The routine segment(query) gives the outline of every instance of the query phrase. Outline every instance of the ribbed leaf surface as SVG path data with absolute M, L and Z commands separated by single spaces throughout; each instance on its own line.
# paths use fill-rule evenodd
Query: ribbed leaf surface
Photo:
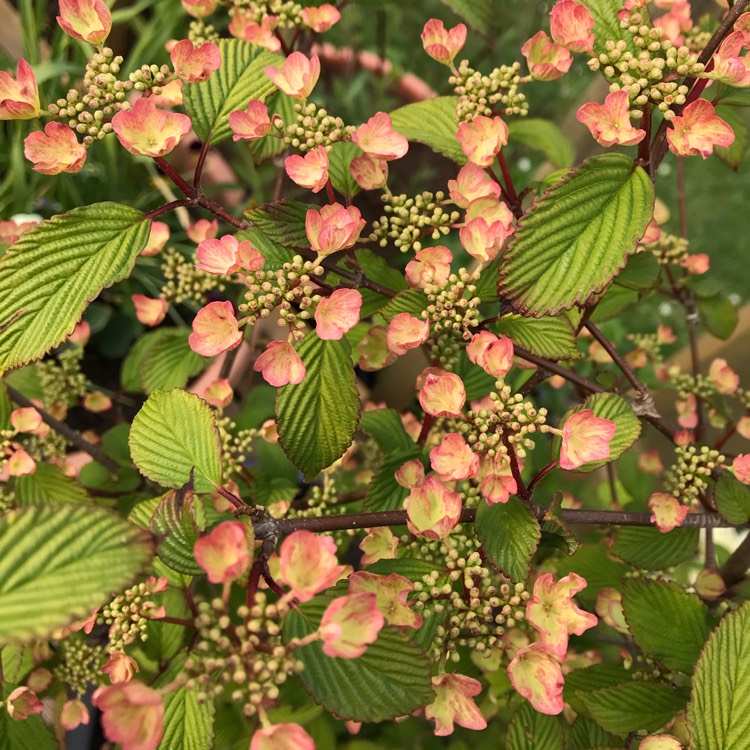
M 649 570 L 661 570 L 679 564 L 694 555 L 699 541 L 699 529 L 675 529 L 665 534 L 654 528 L 623 527 L 618 530 L 610 550 L 613 555 L 637 568 Z
M 507 744 L 507 750 L 563 750 L 563 728 L 559 718 L 539 713 L 528 703 L 524 703 L 515 712 L 508 727 Z
M 456 138 L 458 127 L 455 114 L 456 110 L 456 97 L 437 97 L 435 98 L 406 105 L 393 111 L 391 117 L 394 129 L 402 134 L 409 140 L 421 143 L 459 164 L 465 164 L 467 160 Z
M 517 314 L 508 314 L 497 320 L 493 326 L 495 331 L 508 337 L 515 343 L 540 356 L 555 359 L 567 359 L 580 357 L 580 353 L 576 346 L 575 337 L 571 324 L 564 316 L 558 317 L 526 318 Z

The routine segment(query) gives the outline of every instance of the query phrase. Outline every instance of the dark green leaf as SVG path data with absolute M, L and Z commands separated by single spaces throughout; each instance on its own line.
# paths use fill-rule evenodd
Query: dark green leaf
M 720 296 L 698 299 L 698 309 L 701 321 L 712 335 L 723 340 L 729 339 L 738 324 L 738 313 L 736 307 L 728 298 Z
M 340 142 L 334 144 L 329 155 L 329 175 L 334 189 L 346 198 L 354 198 L 361 190 L 359 184 L 353 179 L 349 166 L 353 158 L 363 155 L 362 150 L 352 142 Z
M 618 530 L 611 548 L 612 554 L 637 568 L 649 570 L 661 570 L 678 564 L 694 556 L 699 540 L 699 529 L 675 529 L 665 534 L 654 528 L 623 527 Z
M 736 524 L 743 524 L 750 520 L 750 487 L 741 483 L 734 477 L 723 471 L 716 485 L 714 497 L 718 511 L 730 522 Z
M 523 703 L 515 712 L 508 727 L 507 744 L 507 750 L 563 750 L 563 727 L 558 717 L 545 715 L 538 712 L 528 703 Z
M 554 359 L 568 359 L 577 358 L 581 356 L 576 344 L 575 334 L 568 320 L 564 317 L 525 318 L 517 314 L 510 314 L 502 317 L 493 324 L 493 329 L 497 332 L 506 336 L 519 345 L 539 356 Z
M 624 268 L 615 278 L 616 284 L 634 290 L 647 290 L 653 288 L 658 280 L 660 272 L 660 266 L 655 255 L 650 252 L 642 251 L 630 257 Z
M 201 575 L 204 571 L 195 561 L 193 548 L 200 535 L 200 530 L 196 522 L 193 491 L 186 487 L 166 493 L 150 520 L 150 529 L 157 539 L 157 553 L 163 562 L 176 571 L 189 575 Z

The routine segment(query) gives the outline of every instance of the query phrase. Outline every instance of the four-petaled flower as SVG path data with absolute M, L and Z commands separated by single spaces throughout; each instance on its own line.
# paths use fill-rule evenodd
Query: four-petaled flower
M 690 156 L 700 154 L 704 159 L 711 155 L 715 146 L 728 147 L 735 141 L 735 135 L 730 125 L 716 114 L 712 103 L 704 99 L 697 99 L 686 106 L 679 115 L 674 116 L 670 122 L 671 127 L 667 131 L 667 139 L 671 150 L 678 156 Z
M 0 71 L 0 120 L 29 119 L 39 116 L 40 106 L 37 82 L 31 67 L 22 57 L 17 64 L 15 80 L 12 75 L 4 71 Z
M 131 110 L 120 110 L 112 119 L 112 127 L 120 143 L 131 153 L 155 158 L 163 156 L 172 151 L 192 127 L 190 118 L 186 115 L 158 109 L 150 98 L 141 98 L 136 101 Z
M 583 409 L 571 415 L 565 422 L 562 429 L 562 444 L 560 452 L 560 465 L 563 469 L 570 470 L 575 469 L 589 462 L 608 458 L 611 452 L 610 443 L 618 426 L 610 420 L 597 417 L 591 409 Z
M 580 107 L 576 115 L 576 119 L 587 127 L 596 141 L 601 145 L 607 147 L 615 145 L 633 145 L 638 143 L 646 137 L 646 132 L 633 126 L 630 120 L 630 112 L 629 93 L 623 89 L 608 94 L 603 105 L 591 102 Z
M 452 734 L 454 730 L 454 724 L 473 730 L 482 730 L 486 728 L 487 723 L 482 713 L 476 705 L 473 698 L 481 693 L 482 687 L 480 682 L 467 676 L 456 673 L 443 673 L 432 678 L 432 683 L 435 694 L 435 700 L 424 709 L 426 718 L 435 721 L 435 728 L 434 732 L 436 736 L 446 736 Z
M 308 59 L 302 52 L 293 52 L 285 61 L 281 70 L 273 66 L 265 66 L 264 71 L 273 84 L 284 93 L 291 97 L 302 100 L 308 97 L 317 83 L 320 73 L 320 62 L 318 56 L 314 55 Z

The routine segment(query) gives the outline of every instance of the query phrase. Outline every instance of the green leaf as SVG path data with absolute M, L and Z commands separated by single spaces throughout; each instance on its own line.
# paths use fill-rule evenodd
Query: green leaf
M 578 713 L 584 712 L 584 706 L 581 695 L 607 687 L 630 681 L 633 675 L 622 666 L 618 664 L 601 663 L 580 669 L 574 669 L 566 676 L 563 691 L 564 700 Z
M 151 226 L 141 212 L 127 206 L 106 202 L 78 208 L 44 222 L 25 234 L 11 246 L 0 260 L 0 373 L 41 357 L 70 334 L 81 317 L 87 305 L 104 288 L 128 276 L 141 249 L 145 246 Z
M 426 295 L 422 290 L 416 289 L 409 289 L 400 292 L 393 297 L 380 311 L 386 322 L 390 322 L 396 315 L 406 312 L 415 317 L 421 318 L 421 313 L 429 306 L 429 301 Z
M 299 493 L 300 483 L 298 470 L 291 462 L 278 444 L 269 443 L 262 439 L 257 439 L 252 445 L 252 454 L 258 463 L 258 467 L 253 469 L 253 477 L 255 481 L 253 489 L 253 499 L 263 505 L 286 500 L 291 501 Z
M 450 9 L 466 22 L 473 29 L 481 34 L 485 34 L 490 30 L 492 19 L 492 12 L 490 0 L 440 0 L 444 5 Z
M 284 62 L 282 57 L 252 44 L 236 39 L 219 39 L 218 44 L 222 62 L 222 66 L 205 81 L 197 83 L 186 83 L 183 87 L 184 105 L 192 121 L 194 131 L 201 142 L 216 145 L 233 135 L 227 118 L 232 111 L 245 109 L 251 99 L 263 100 L 276 89 L 264 72 L 264 67 L 270 65 L 278 66 Z
M 276 407 L 279 442 L 289 458 L 303 473 L 308 481 L 343 455 L 351 443 L 359 421 L 360 402 L 351 361 L 349 344 L 344 340 L 322 340 L 313 333 L 309 333 L 296 348 L 306 367 L 306 374 L 301 383 L 280 388 L 277 394 Z
M 493 324 L 493 330 L 510 338 L 513 342 L 540 356 L 555 359 L 573 359 L 581 356 L 576 344 L 575 334 L 569 321 L 564 317 L 526 318 L 517 314 L 510 314 L 504 316 Z
M 641 432 L 641 426 L 640 421 L 627 401 L 622 397 L 612 393 L 599 393 L 587 398 L 584 403 L 564 415 L 563 422 L 573 414 L 585 409 L 591 409 L 597 417 L 607 419 L 615 423 L 616 430 L 610 444 L 610 456 L 606 459 L 588 462 L 575 470 L 579 472 L 588 472 L 596 470 L 620 457 L 638 438 Z M 558 457 L 562 440 L 558 436 L 553 443 L 553 457 Z
M 499 503 L 492 505 L 481 502 L 477 510 L 475 525 L 476 532 L 490 562 L 512 581 L 521 582 L 527 578 L 532 557 L 538 545 L 541 535 L 540 527 L 537 521 L 519 498 L 511 496 L 507 503 Z
M 615 278 L 615 283 L 621 286 L 638 291 L 651 289 L 655 286 L 659 278 L 660 270 L 660 265 L 654 253 L 643 251 L 631 256 L 623 269 Z
M 675 529 L 665 534 L 654 528 L 623 527 L 618 530 L 610 552 L 620 559 L 639 569 L 652 570 L 662 570 L 685 561 L 695 554 L 699 539 L 699 529 Z
M 164 328 L 155 332 L 157 334 L 143 353 L 140 376 L 144 392 L 149 394 L 156 390 L 168 390 L 174 388 L 184 388 L 190 378 L 198 374 L 207 364 L 209 360 L 195 353 L 187 343 L 191 331 L 187 328 Z
M 7 513 L 0 522 L 0 642 L 43 637 L 74 620 L 88 616 L 93 609 L 107 601 L 110 596 L 128 586 L 150 560 L 153 553 L 149 538 L 138 528 L 108 511 L 94 507 L 69 505 L 60 507 L 36 506 Z
M 357 195 L 361 190 L 359 184 L 354 180 L 349 167 L 353 158 L 363 155 L 362 150 L 351 141 L 334 143 L 329 156 L 329 174 L 333 188 L 348 199 Z
M 569 731 L 568 742 L 569 740 L 569 750 L 602 750 L 612 748 L 622 750 L 623 745 L 621 740 L 606 732 L 588 717 L 582 713 L 576 718 Z
M 574 148 L 570 140 L 556 124 L 548 120 L 533 118 L 521 118 L 508 121 L 509 137 L 509 142 L 514 145 L 519 143 L 533 149 L 541 151 L 553 164 L 557 168 L 568 169 L 573 165 L 575 158 Z
M 240 241 L 245 239 L 250 240 L 266 260 L 265 269 L 270 270 L 277 269 L 287 262 L 301 249 L 309 249 L 310 244 L 305 231 L 305 220 L 306 212 L 312 206 L 294 201 L 280 201 L 275 203 L 262 205 L 244 213 L 253 226 L 236 234 L 236 238 Z
M 621 27 L 617 12 L 623 8 L 622 0 L 582 0 L 583 4 L 588 8 L 595 22 L 593 33 L 595 37 L 594 46 L 594 51 L 597 55 L 606 52 L 606 41 L 611 40 L 625 40 L 629 50 L 637 55 L 637 49 L 633 43 L 631 34 Z
M 421 581 L 425 576 L 437 571 L 444 573 L 445 569 L 438 564 L 417 558 L 401 557 L 403 558 L 385 559 L 379 560 L 371 565 L 367 566 L 367 571 L 375 574 L 387 576 L 393 573 L 396 573 L 413 581 Z
M 691 674 L 708 634 L 706 618 L 708 613 L 706 606 L 694 595 L 688 593 L 676 583 L 644 580 L 628 580 L 624 587 L 622 604 L 625 617 L 630 631 L 639 647 L 648 655 L 660 661 L 668 667 Z
M 456 97 L 438 97 L 406 105 L 393 111 L 391 115 L 394 130 L 400 132 L 409 140 L 421 143 L 459 164 L 465 164 L 467 160 L 456 137 L 458 126 L 456 119 Z
M 576 595 L 580 600 L 590 606 L 594 604 L 601 588 L 621 588 L 623 577 L 630 569 L 619 561 L 612 559 L 602 544 L 585 544 L 579 548 L 573 556 L 557 560 L 557 572 L 559 577 L 575 572 L 587 580 L 588 586 Z
M 133 421 L 129 439 L 130 450 L 134 463 L 143 475 L 162 486 L 177 489 L 188 483 L 194 470 L 194 487 L 196 492 L 212 492 L 215 484 L 221 484 L 221 473 L 220 442 L 213 412 L 207 403 L 197 396 L 178 389 L 153 392 Z
M 750 734 L 750 673 L 747 668 L 750 658 L 750 604 L 746 602 L 741 608 L 725 617 L 709 638 L 698 663 L 692 683 L 692 692 L 687 714 L 693 750 L 745 750 Z
M 198 702 L 198 690 L 181 687 L 168 693 L 164 700 L 164 734 L 158 747 L 162 750 L 171 750 L 176 747 L 182 750 L 205 750 L 214 746 L 214 701 Z
M 394 451 L 398 449 L 409 450 L 417 446 L 406 430 L 399 414 L 395 409 L 386 408 L 364 411 L 359 426 L 360 430 L 372 436 L 380 449 L 384 452 Z
M 8 682 L 0 684 L 0 705 L 3 705 L 3 710 L 0 710 L 0 750 L 59 750 L 60 745 L 54 737 L 51 730 L 43 721 L 40 715 L 33 715 L 22 721 L 12 719 L 6 710 L 4 705 L 10 693 L 18 686 Z
M 653 185 L 645 171 L 622 154 L 609 153 L 590 158 L 536 200 L 520 220 L 518 228 L 506 251 L 500 273 L 499 292 L 512 300 L 521 312 L 536 317 L 555 313 L 586 302 L 591 295 L 604 289 L 625 263 L 627 256 L 633 253 L 652 215 L 654 199 Z
M 623 736 L 630 732 L 642 730 L 654 732 L 669 721 L 684 707 L 688 697 L 685 691 L 662 683 L 641 681 L 632 681 L 580 695 L 587 710 L 598 724 L 607 731 Z
M 53 505 L 60 503 L 81 503 L 89 501 L 89 496 L 81 485 L 63 474 L 57 466 L 42 462 L 38 462 L 34 473 L 17 477 L 15 481 L 15 491 L 18 504 L 22 506 L 45 504 Z
M 515 712 L 509 724 L 506 745 L 507 750 L 564 750 L 563 729 L 558 717 L 545 715 L 536 711 L 529 703 L 524 702 Z
M 726 297 L 719 295 L 698 299 L 698 310 L 701 321 L 712 335 L 722 340 L 728 340 L 736 328 L 738 321 L 738 313 L 734 304 Z
M 717 509 L 722 516 L 732 523 L 738 525 L 746 523 L 750 518 L 750 487 L 740 483 L 737 479 L 723 471 L 715 487 L 715 492 L 714 496 Z
M 195 561 L 193 550 L 195 543 L 200 536 L 200 530 L 196 521 L 196 510 L 193 491 L 186 487 L 166 493 L 153 515 L 149 524 L 150 530 L 157 540 L 157 554 L 164 563 L 178 572 L 190 575 L 201 575 L 204 571 Z
M 555 547 L 562 550 L 568 555 L 573 555 L 580 548 L 580 543 L 572 533 L 563 519 L 561 509 L 562 493 L 556 492 L 552 501 L 546 510 L 541 525 L 542 536 L 541 541 L 542 545 Z
M 340 719 L 367 722 L 378 722 L 408 714 L 430 703 L 433 699 L 430 662 L 420 648 L 401 630 L 387 626 L 381 630 L 376 641 L 369 645 L 364 655 L 355 659 L 332 658 L 324 655 L 321 642 L 314 642 L 299 649 L 295 653 L 305 666 L 300 676 L 307 690 L 317 702 Z M 327 593 L 299 606 L 301 611 L 292 611 L 285 620 L 283 630 L 285 641 L 305 637 L 316 630 L 325 609 L 335 596 Z
M 735 138 L 732 144 L 728 147 L 714 146 L 714 154 L 730 168 L 736 170 L 742 163 L 747 152 L 748 140 L 748 127 L 743 110 L 737 111 L 732 107 L 720 105 L 715 108 L 717 115 L 728 123 L 734 132 Z
M 409 489 L 402 486 L 395 480 L 395 471 L 408 461 L 420 457 L 421 451 L 417 445 L 413 444 L 412 448 L 395 450 L 386 454 L 370 482 L 367 489 L 367 493 L 364 504 L 368 511 L 402 510 L 404 500 L 409 493 Z

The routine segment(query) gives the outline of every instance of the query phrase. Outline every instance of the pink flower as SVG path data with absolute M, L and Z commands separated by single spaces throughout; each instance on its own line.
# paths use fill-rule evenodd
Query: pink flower
M 43 703 L 30 688 L 25 686 L 16 688 L 9 694 L 6 703 L 6 709 L 10 717 L 16 721 L 23 721 L 34 715 L 43 712 Z
M 198 311 L 193 321 L 193 332 L 189 337 L 189 345 L 196 353 L 209 357 L 215 356 L 223 352 L 234 348 L 239 345 L 242 339 L 242 333 L 239 329 L 231 301 L 218 301 L 210 303 Z
M 608 94 L 603 105 L 591 102 L 580 107 L 576 115 L 576 119 L 587 127 L 596 141 L 601 145 L 607 147 L 615 145 L 633 145 L 639 143 L 647 135 L 644 130 L 633 127 L 630 120 L 630 111 L 629 95 L 626 90 L 620 90 Z
M 526 60 L 532 77 L 539 80 L 553 80 L 558 79 L 568 72 L 572 62 L 572 57 L 568 49 L 551 41 L 544 31 L 540 31 L 522 45 L 521 51 Z
M 466 400 L 466 393 L 464 385 L 460 377 L 454 373 L 439 371 L 427 373 L 419 393 L 419 401 L 425 412 L 437 417 L 458 417 L 461 413 Z
M 135 308 L 137 318 L 142 324 L 153 327 L 164 321 L 169 305 L 166 299 L 162 298 L 155 299 L 139 294 L 134 294 L 131 298 Z
M 550 15 L 550 32 L 554 41 L 574 52 L 591 52 L 593 48 L 594 36 L 592 32 L 594 25 L 594 20 L 586 6 L 573 0 L 561 0 L 553 6 Z
M 112 119 L 112 127 L 122 145 L 131 153 L 155 158 L 163 156 L 172 151 L 192 127 L 191 120 L 187 115 L 159 110 L 150 98 L 139 98 L 131 110 L 120 110 Z
M 243 576 L 249 567 L 251 560 L 251 556 L 248 540 L 248 528 L 240 521 L 225 521 L 212 529 L 208 534 L 197 540 L 194 546 L 194 554 L 196 562 L 208 575 L 209 580 L 213 583 L 228 583 L 234 581 Z
M 719 393 L 729 395 L 735 392 L 739 386 L 740 381 L 739 376 L 728 364 L 726 360 L 722 358 L 715 358 L 709 369 L 709 376 Z
M 424 248 L 416 252 L 414 259 L 407 264 L 405 272 L 407 280 L 411 286 L 422 288 L 433 284 L 442 288 L 447 282 L 451 272 L 452 253 L 447 247 L 439 245 L 437 246 Z
M 322 298 L 316 309 L 314 316 L 316 323 L 316 332 L 319 338 L 326 340 L 339 340 L 359 322 L 361 305 L 363 300 L 361 293 L 354 289 L 336 289 L 329 297 Z
M 501 195 L 501 186 L 491 178 L 484 169 L 476 164 L 470 162 L 461 168 L 456 179 L 448 181 L 448 188 L 451 200 L 461 208 L 467 208 L 471 202 L 479 198 L 489 197 L 498 200 Z
M 57 22 L 66 34 L 74 38 L 99 46 L 105 41 L 111 29 L 111 14 L 108 8 L 102 0 L 59 0 L 59 9 L 61 15 L 57 16 Z
M 652 449 L 652 450 L 641 453 L 638 459 L 638 469 L 643 472 L 649 474 L 660 474 L 664 469 L 664 467 L 657 449 Z
M 430 19 L 424 26 L 421 37 L 425 52 L 431 57 L 440 63 L 450 65 L 465 44 L 467 33 L 467 27 L 463 24 L 459 24 L 447 31 L 441 19 Z
M 479 455 L 472 450 L 461 434 L 455 433 L 447 433 L 440 444 L 432 449 L 430 453 L 430 459 L 432 468 L 439 476 L 443 482 L 459 481 L 471 478 L 477 475 L 479 467 Z
M 387 526 L 368 529 L 368 535 L 360 542 L 359 546 L 363 553 L 362 560 L 362 565 L 370 565 L 382 559 L 394 559 L 396 556 L 396 550 L 398 543 L 398 539 Z
M 443 673 L 432 678 L 432 683 L 435 694 L 435 700 L 425 708 L 425 718 L 435 721 L 435 728 L 434 732 L 436 736 L 446 736 L 453 733 L 455 724 L 469 729 L 481 731 L 487 727 L 486 720 L 477 706 L 473 698 L 481 693 L 482 687 L 478 680 L 456 673 Z
M 365 224 L 358 209 L 353 206 L 347 208 L 337 203 L 323 206 L 320 210 L 311 209 L 307 211 L 305 224 L 306 234 L 312 248 L 322 257 L 352 246 L 356 243 Z
M 265 264 L 265 259 L 258 249 L 253 246 L 250 241 L 244 240 L 239 243 L 236 257 L 238 262 L 239 268 L 247 272 L 254 272 L 262 269 Z
M 90 717 L 88 709 L 82 701 L 70 699 L 63 704 L 60 715 L 60 725 L 67 731 L 72 731 L 82 725 L 89 725 Z
M 294 98 L 304 100 L 310 95 L 318 80 L 320 73 L 320 64 L 318 56 L 314 54 L 309 60 L 302 52 L 294 52 L 285 60 L 282 71 L 272 65 L 264 68 L 265 73 L 275 86 L 288 95 Z
M 489 506 L 498 503 L 506 503 L 510 497 L 516 493 L 518 488 L 508 458 L 498 454 L 494 458 L 484 457 L 480 460 L 480 464 L 478 477 L 481 483 L 480 488 L 482 496 Z
M 256 252 L 249 240 L 238 241 L 233 235 L 225 235 L 219 239 L 206 239 L 200 242 L 196 252 L 198 260 L 195 267 L 209 274 L 222 275 L 227 275 L 235 272 L 240 268 L 239 259 L 241 255 L 246 257 Z
M 317 7 L 308 7 L 303 9 L 300 14 L 304 23 L 314 31 L 320 33 L 327 31 L 340 20 L 341 16 L 340 11 L 328 2 Z
M 669 12 L 655 19 L 653 23 L 655 27 L 663 30 L 663 38 L 672 42 L 674 45 L 679 46 L 684 43 L 684 39 L 681 33 L 690 30 L 693 25 L 689 0 L 679 0 L 672 4 Z
M 712 104 L 704 99 L 697 99 L 684 108 L 681 115 L 674 116 L 670 122 L 672 126 L 667 132 L 667 139 L 671 150 L 679 156 L 690 156 L 700 154 L 704 159 L 712 154 L 714 146 L 728 147 L 734 142 L 735 136 L 733 131 L 729 124 L 715 114 L 715 110 Z
M 309 601 L 318 593 L 334 585 L 345 574 L 347 567 L 338 564 L 336 544 L 331 537 L 319 536 L 312 532 L 301 530 L 294 532 L 283 541 L 279 550 L 281 580 L 290 588 L 292 594 L 301 602 Z
M 419 486 L 424 482 L 425 476 L 424 467 L 420 459 L 413 459 L 406 462 L 394 472 L 394 476 L 398 484 L 406 488 L 411 489 Z
M 434 476 L 428 476 L 420 487 L 414 488 L 407 497 L 405 503 L 407 514 L 407 525 L 411 533 L 430 539 L 445 539 L 459 522 L 462 508 L 461 495 L 456 492 L 451 492 Z
M 688 272 L 697 275 L 705 274 L 710 268 L 710 259 L 708 255 L 703 253 L 688 254 L 678 263 L 688 271 Z
M 572 596 L 588 586 L 586 580 L 575 573 L 571 573 L 558 581 L 554 581 L 552 574 L 546 573 L 539 576 L 535 582 L 533 595 L 526 606 L 526 620 L 536 629 L 540 641 L 549 652 L 563 661 L 568 647 L 568 638 L 570 634 L 580 635 L 597 624 L 597 616 L 580 610 L 573 601 Z
M 113 404 L 112 399 L 101 391 L 95 390 L 86 394 L 83 400 L 82 406 L 88 411 L 94 413 L 102 413 L 110 410 Z
M 274 32 L 278 25 L 278 18 L 271 15 L 264 16 L 260 24 L 256 23 L 251 12 L 244 9 L 238 8 L 229 26 L 229 32 L 235 37 L 272 51 L 278 51 L 281 47 L 281 42 Z
M 67 125 L 57 122 L 48 122 L 43 131 L 34 131 L 27 136 L 24 141 L 24 154 L 27 159 L 34 163 L 34 170 L 46 175 L 54 175 L 62 172 L 75 173 L 80 171 L 86 161 L 86 148 L 78 142 L 75 132 Z
M 395 573 L 385 576 L 364 571 L 360 571 L 351 575 L 349 579 L 349 594 L 367 592 L 375 594 L 377 606 L 385 618 L 387 624 L 399 627 L 420 628 L 423 622 L 422 617 L 412 610 L 407 600 L 408 595 L 414 591 L 414 584 L 408 579 Z
M 328 169 L 329 165 L 329 159 L 326 150 L 323 146 L 318 146 L 303 157 L 298 155 L 293 155 L 286 158 L 284 163 L 286 172 L 292 181 L 301 187 L 311 189 L 313 193 L 317 193 L 325 187 L 329 177 Z
M 315 744 L 312 738 L 301 726 L 291 723 L 282 723 L 258 730 L 253 734 L 249 750 L 315 750 Z
M 220 378 L 208 385 L 202 396 L 206 402 L 215 407 L 219 408 L 223 408 L 229 405 L 232 401 L 234 396 L 234 392 L 228 380 L 224 378 Z
M 218 3 L 218 0 L 181 0 L 182 7 L 188 14 L 196 18 L 203 18 L 213 13 Z
M 130 681 L 133 677 L 135 673 L 140 671 L 136 662 L 129 656 L 124 653 L 118 651 L 114 651 L 109 653 L 109 659 L 103 667 L 101 671 L 108 675 L 112 684 L 122 683 Z
M 408 150 L 408 141 L 404 136 L 393 129 L 390 115 L 379 111 L 364 124 L 359 126 L 351 138 L 366 154 L 377 159 L 388 161 L 398 159 L 404 156 Z
M 42 418 L 36 409 L 32 407 L 25 407 L 13 410 L 10 415 L 10 421 L 13 428 L 18 432 L 23 432 L 33 434 L 43 425 Z
M 542 643 L 534 643 L 527 647 L 519 649 L 508 666 L 507 672 L 513 686 L 518 693 L 529 701 L 536 711 L 549 715 L 556 715 L 561 713 L 564 708 L 562 694 L 564 680 L 559 662 L 547 651 Z
M 164 247 L 170 236 L 170 231 L 169 227 L 166 223 L 158 221 L 152 221 L 149 237 L 146 245 L 143 249 L 140 254 L 145 257 L 157 255 Z
M 212 239 L 216 237 L 218 233 L 218 219 L 211 220 L 201 219 L 193 224 L 189 225 L 186 231 L 190 240 L 196 243 L 199 243 L 206 239 Z
M 330 657 L 347 658 L 356 658 L 365 653 L 368 645 L 376 640 L 379 632 L 385 624 L 385 618 L 378 608 L 376 594 L 368 592 L 358 592 L 335 598 L 327 607 L 320 622 L 319 632 L 323 641 L 323 652 Z
M 497 378 L 502 378 L 508 373 L 513 364 L 514 350 L 512 341 L 504 336 L 499 337 L 486 330 L 474 335 L 471 342 L 467 348 L 467 354 L 470 360 L 481 367 L 489 374 Z
M 509 133 L 508 127 L 500 117 L 489 118 L 478 114 L 470 122 L 464 121 L 459 125 L 456 136 L 461 146 L 462 151 L 471 162 L 481 167 L 489 167 L 503 146 L 507 144 Z
M 737 479 L 744 484 L 750 485 L 750 454 L 739 454 L 734 460 L 732 466 L 732 471 Z
M 685 400 L 680 400 L 676 401 L 676 407 L 678 415 L 678 424 L 683 427 L 689 429 L 696 428 L 698 421 L 697 401 L 694 394 L 688 394 Z
M 105 736 L 110 742 L 122 744 L 122 750 L 156 750 L 163 735 L 164 705 L 160 694 L 137 680 L 132 680 L 128 682 L 98 688 L 93 695 L 92 702 L 102 713 L 102 724 Z
M 191 40 L 181 40 L 169 51 L 173 67 L 178 78 L 189 83 L 194 83 L 206 80 L 211 74 L 220 68 L 222 61 L 218 46 L 211 42 L 205 42 L 196 48 Z
M 271 122 L 266 104 L 259 100 L 251 100 L 248 104 L 246 110 L 236 110 L 230 113 L 228 118 L 230 127 L 233 131 L 233 140 L 257 140 L 267 135 L 271 129 Z
M 10 476 L 16 477 L 36 473 L 36 465 L 34 460 L 23 448 L 16 448 L 7 459 L 5 468 Z
M 375 158 L 367 154 L 357 157 L 350 162 L 349 169 L 352 176 L 359 186 L 364 190 L 369 190 L 380 189 L 386 185 L 388 177 L 388 165 L 386 161 Z
M 253 366 L 254 371 L 261 373 L 266 382 L 276 387 L 284 386 L 290 384 L 294 385 L 300 383 L 306 375 L 305 365 L 291 344 L 287 341 L 272 341 L 267 345 L 265 350 L 256 360 Z
M 719 47 L 713 58 L 713 67 L 708 75 L 712 78 L 736 87 L 745 87 L 750 86 L 750 61 L 746 55 L 741 55 L 742 49 L 749 46 L 747 31 L 742 30 L 733 32 L 726 37 Z
M 616 424 L 609 420 L 596 417 L 592 409 L 583 409 L 570 416 L 563 425 L 562 434 L 562 446 L 560 452 L 560 467 L 569 470 L 575 469 L 591 461 L 602 460 L 608 458 L 610 454 L 610 443 L 617 428 Z
M 686 517 L 688 510 L 687 506 L 683 505 L 671 495 L 664 493 L 655 493 L 650 496 L 648 506 L 652 513 L 650 520 L 658 527 L 661 533 L 666 533 L 680 526 Z
M 31 119 L 38 116 L 40 112 L 40 106 L 37 82 L 30 65 L 22 58 L 18 61 L 15 80 L 9 73 L 0 70 L 0 120 Z
M 400 356 L 411 350 L 420 346 L 429 338 L 430 328 L 429 321 L 423 320 L 405 312 L 397 315 L 390 321 L 387 334 L 387 342 L 389 350 L 396 356 Z

